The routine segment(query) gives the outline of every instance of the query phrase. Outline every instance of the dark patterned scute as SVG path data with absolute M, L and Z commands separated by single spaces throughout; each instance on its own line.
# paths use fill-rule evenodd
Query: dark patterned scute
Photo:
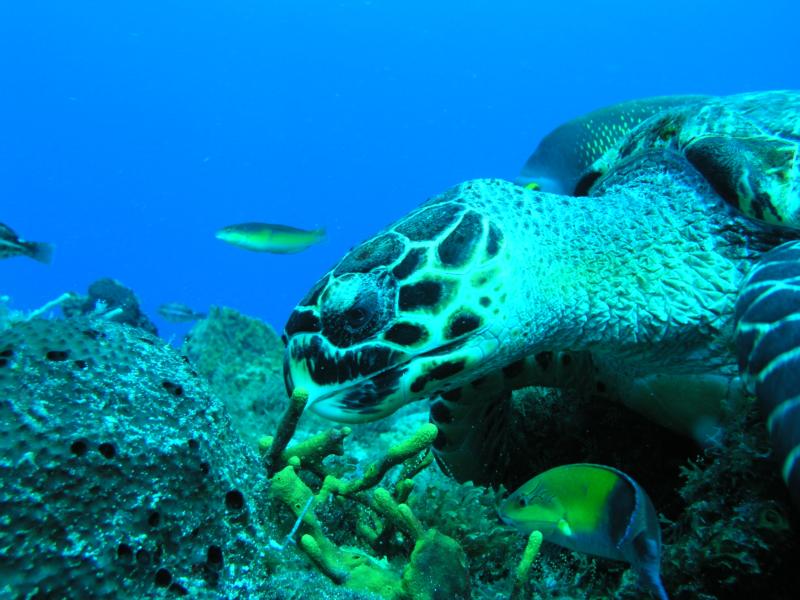
M 311 289 L 299 304 L 301 306 L 314 306 L 317 304 L 320 295 L 328 283 L 329 278 L 327 275 L 314 284 Z
M 463 371 L 467 362 L 463 359 L 457 359 L 444 362 L 431 369 L 428 373 L 421 375 L 414 380 L 410 387 L 412 392 L 417 393 L 422 391 L 428 382 L 435 381 L 445 380 Z
M 407 367 L 397 366 L 380 373 L 356 386 L 351 387 L 346 393 L 342 403 L 345 408 L 354 409 L 362 414 L 367 415 L 379 412 L 381 401 L 399 389 L 401 377 L 407 372 Z
M 399 303 L 400 310 L 407 311 L 433 307 L 439 304 L 443 297 L 443 283 L 430 280 L 404 286 L 400 288 Z
M 411 346 L 427 338 L 427 332 L 422 326 L 409 323 L 401 322 L 394 325 L 383 335 L 386 340 L 404 346 Z
M 495 257 L 498 253 L 504 236 L 497 226 L 490 222 L 489 228 L 486 251 L 489 258 Z
M 396 236 L 390 233 L 377 237 L 362 244 L 351 251 L 345 257 L 334 270 L 334 276 L 338 277 L 345 273 L 367 273 L 378 267 L 382 267 L 392 263 L 400 257 L 404 249 L 404 243 Z
M 458 205 L 450 203 L 443 203 L 424 208 L 410 216 L 395 227 L 394 231 L 403 235 L 412 241 L 434 241 L 457 219 L 463 208 Z
M 402 261 L 391 271 L 397 280 L 402 280 L 407 278 L 412 274 L 421 266 L 424 264 L 424 259 L 426 250 L 422 248 L 416 248 L 409 251 Z
M 292 313 L 285 326 L 285 335 L 290 336 L 300 332 L 313 333 L 321 331 L 321 324 L 319 319 L 311 310 L 301 310 L 295 309 Z
M 482 219 L 476 212 L 468 211 L 454 230 L 439 244 L 438 253 L 440 260 L 445 266 L 456 267 L 464 266 L 471 258 L 481 238 L 483 227 Z
M 456 314 L 449 324 L 445 335 L 447 339 L 451 339 L 459 337 L 477 329 L 481 326 L 481 319 L 476 315 L 466 310 L 462 310 Z
M 292 350 L 292 359 L 298 362 L 306 361 L 312 380 L 319 385 L 329 385 L 353 381 L 373 374 L 389 366 L 398 360 L 398 354 L 388 348 L 377 344 L 361 347 L 355 350 L 348 350 L 335 356 L 331 356 L 326 352 L 321 338 L 314 336 L 306 345 L 293 345 Z

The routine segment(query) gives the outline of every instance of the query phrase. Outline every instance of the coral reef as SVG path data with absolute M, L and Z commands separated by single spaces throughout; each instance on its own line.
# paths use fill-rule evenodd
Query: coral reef
M 335 467 L 326 473 L 321 464 L 327 455 L 341 456 L 349 429 L 328 431 L 286 449 L 285 442 L 295 430 L 306 395 L 300 390 L 296 390 L 287 407 L 276 436 L 262 439 L 262 452 L 273 475 L 269 492 L 274 502 L 289 509 L 298 518 L 289 536 L 298 531 L 300 548 L 314 565 L 334 583 L 361 592 L 378 594 L 381 598 L 469 598 L 469 577 L 465 552 L 456 541 L 433 528 L 424 528 L 406 502 L 413 487 L 413 478 L 431 464 L 430 447 L 436 436 L 436 426 L 425 424 L 412 436 L 391 447 L 359 476 L 341 477 Z M 387 488 L 378 486 L 395 466 L 402 468 L 395 483 Z M 370 550 L 335 542 L 349 529 L 348 541 L 359 543 Z M 318 512 L 333 520 L 330 533 L 326 533 Z M 307 470 L 302 467 L 306 462 L 312 467 Z
M 196 326 L 183 349 L 189 359 L 143 330 L 92 315 L 49 321 L 11 308 L 0 298 L 0 549 L 0 596 L 81 597 L 304 598 L 500 598 L 643 597 L 627 564 L 588 557 L 522 536 L 497 520 L 496 505 L 506 491 L 456 483 L 439 472 L 428 449 L 436 433 L 422 404 L 372 424 L 335 427 L 307 413 L 302 392 L 287 401 L 282 381 L 280 340 L 268 326 L 228 309 L 216 309 Z M 525 425 L 511 432 L 509 461 L 525 478 L 558 464 L 585 461 L 613 464 L 634 476 L 648 491 L 663 519 L 663 581 L 672 598 L 724 599 L 769 588 L 774 599 L 794 597 L 794 566 L 800 557 L 795 515 L 770 454 L 762 420 L 752 413 L 733 409 L 711 445 L 704 449 L 648 423 L 622 406 L 536 388 L 514 393 L 511 418 Z
M 0 295 L 0 331 L 8 328 L 14 323 L 21 322 L 41 317 L 56 307 L 72 300 L 75 296 L 70 293 L 65 293 L 46 303 L 42 306 L 34 310 L 26 311 L 17 310 L 10 307 L 10 297 L 6 295 Z
M 62 305 L 63 314 L 68 317 L 96 315 L 104 313 L 112 313 L 107 316 L 118 323 L 123 323 L 140 328 L 152 334 L 157 335 L 157 328 L 141 309 L 139 301 L 133 291 L 115 279 L 107 278 L 102 278 L 90 284 L 87 295 L 71 294 L 71 298 Z
M 4 519 L 0 532 L 0 595 L 7 597 L 150 597 L 162 591 L 193 597 L 236 597 L 264 587 L 266 572 L 264 528 L 258 524 L 255 502 L 263 479 L 257 458 L 232 431 L 225 410 L 173 349 L 140 329 L 98 319 L 77 318 L 66 320 L 32 320 L 16 323 L 0 334 L 0 505 Z
M 274 330 L 267 324 L 229 308 L 211 307 L 208 316 L 193 327 L 183 345 L 182 350 L 198 373 L 207 380 L 214 394 L 225 403 L 234 425 L 245 440 L 255 448 L 260 436 L 269 431 L 274 431 L 286 396 L 282 373 L 283 345 Z

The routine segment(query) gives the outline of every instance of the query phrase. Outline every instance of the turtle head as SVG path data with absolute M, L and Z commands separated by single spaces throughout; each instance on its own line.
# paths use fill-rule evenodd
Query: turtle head
M 487 360 L 498 348 L 503 325 L 496 321 L 503 312 L 503 272 L 498 263 L 505 239 L 499 226 L 477 208 L 458 201 L 452 193 L 433 199 L 377 236 L 352 249 L 329 273 L 319 280 L 292 313 L 284 329 L 285 354 L 284 373 L 287 390 L 304 389 L 309 393 L 309 407 L 322 416 L 342 422 L 363 422 L 385 417 L 406 403 L 454 388 L 480 376 Z

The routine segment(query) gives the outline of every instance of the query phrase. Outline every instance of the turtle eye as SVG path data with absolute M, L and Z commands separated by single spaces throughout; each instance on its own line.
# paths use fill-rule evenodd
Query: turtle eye
M 368 320 L 368 312 L 364 307 L 356 306 L 345 311 L 344 316 L 347 324 L 352 330 L 356 330 L 364 325 Z
M 525 508 L 528 504 L 527 498 L 523 496 L 520 496 L 517 501 L 517 504 L 519 508 Z
M 386 273 L 348 274 L 334 280 L 322 295 L 320 302 L 321 333 L 333 344 L 341 348 L 362 342 L 384 330 L 394 318 L 394 305 L 396 301 L 396 283 Z

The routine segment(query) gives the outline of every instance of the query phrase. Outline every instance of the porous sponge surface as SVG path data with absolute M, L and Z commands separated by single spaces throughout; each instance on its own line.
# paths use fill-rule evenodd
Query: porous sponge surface
M 254 501 L 265 482 L 255 456 L 232 429 L 221 402 L 212 397 L 188 365 L 172 348 L 142 330 L 119 324 L 79 318 L 58 321 L 34 320 L 17 324 L 0 333 L 0 597 L 151 597 L 155 595 L 234 598 L 256 595 L 267 578 L 262 548 L 266 546 Z

